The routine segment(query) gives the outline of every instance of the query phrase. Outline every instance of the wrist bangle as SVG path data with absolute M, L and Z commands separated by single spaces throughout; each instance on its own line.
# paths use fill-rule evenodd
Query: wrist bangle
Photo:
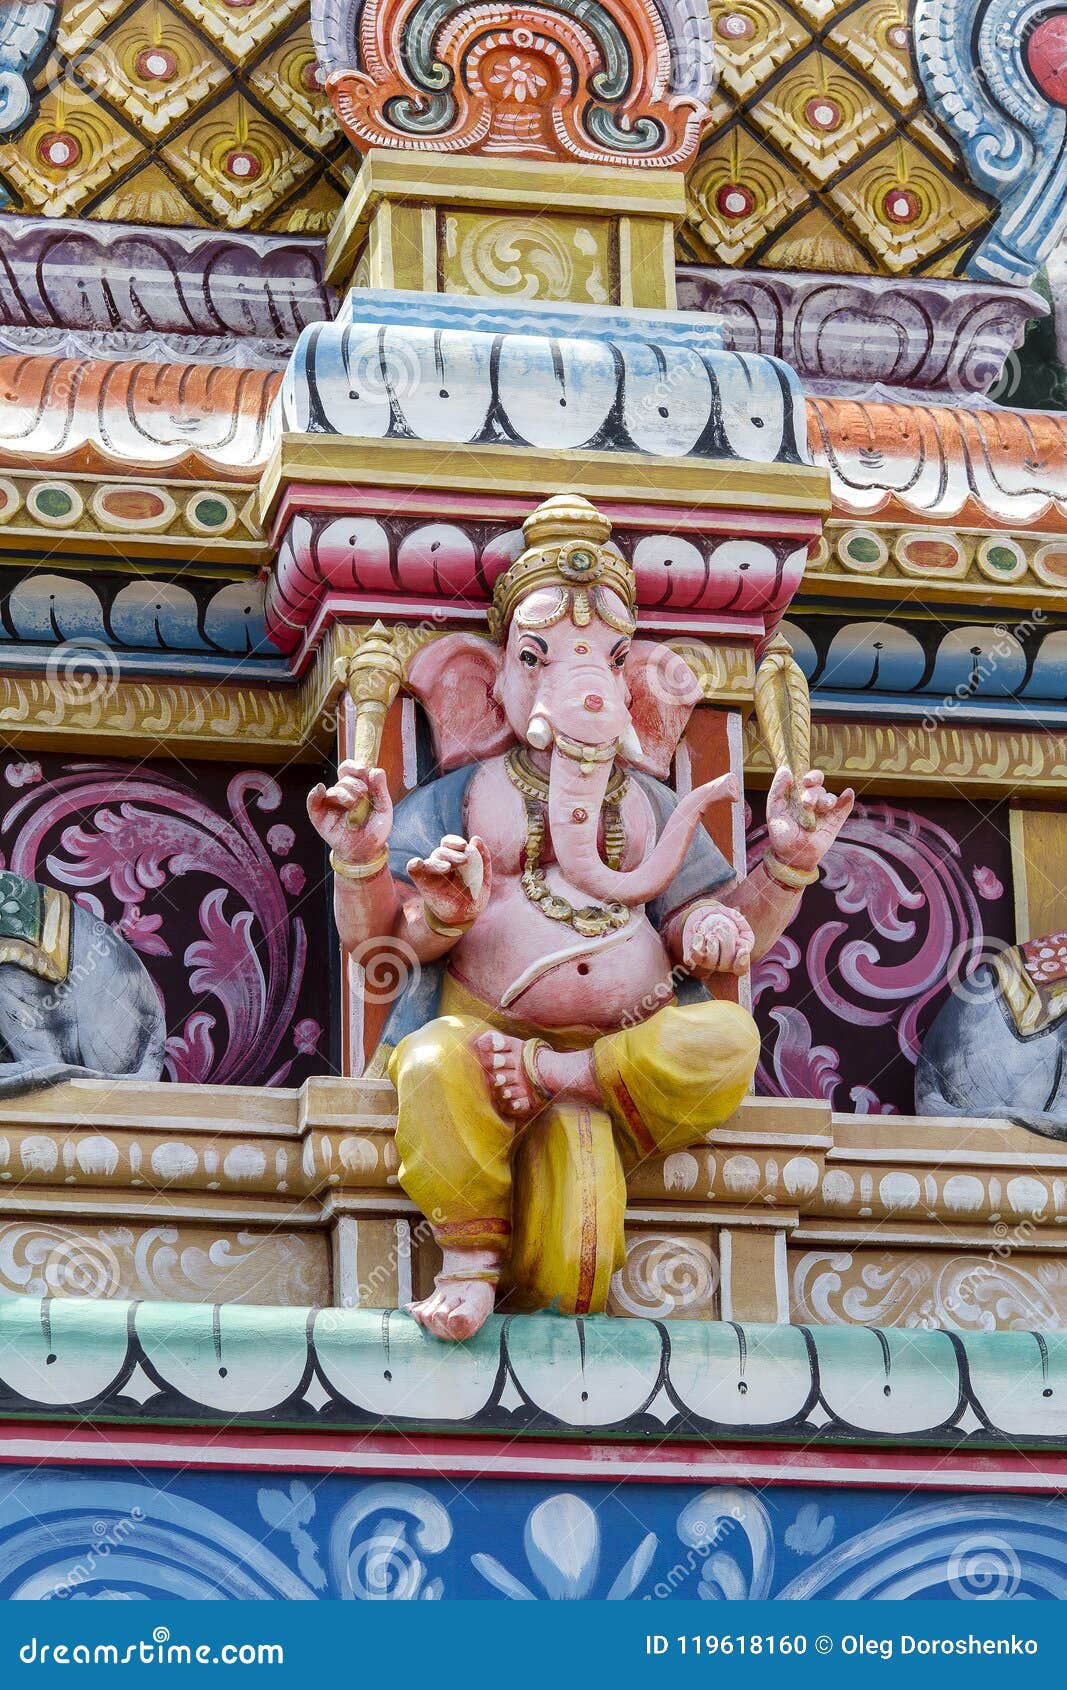
M 801 890 L 819 879 L 820 872 L 819 868 L 809 870 L 797 868 L 783 862 L 768 848 L 762 856 L 762 866 L 769 877 L 782 887 L 792 891 Z
M 378 856 L 364 864 L 350 864 L 338 859 L 335 852 L 331 849 L 329 857 L 330 866 L 335 874 L 352 881 L 358 881 L 373 878 L 387 866 L 389 855 L 388 849 L 382 850 Z
M 458 938 L 464 935 L 474 923 L 470 922 L 460 925 L 451 925 L 441 922 L 432 912 L 428 906 L 424 903 L 422 911 L 423 920 L 430 931 L 439 936 L 449 938 Z

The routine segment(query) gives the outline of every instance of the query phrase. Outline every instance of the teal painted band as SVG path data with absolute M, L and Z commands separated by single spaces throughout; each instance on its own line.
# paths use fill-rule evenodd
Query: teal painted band
M 1020 1332 L 949 1334 L 944 1331 L 753 1325 L 536 1315 L 492 1318 L 475 1340 L 450 1346 L 428 1336 L 407 1314 L 395 1312 L 8 1298 L 0 1301 L 0 1415 L 8 1418 L 67 1419 L 333 1429 L 387 1429 L 619 1438 L 885 1443 L 953 1447 L 1046 1447 L 1067 1443 L 1067 1334 Z

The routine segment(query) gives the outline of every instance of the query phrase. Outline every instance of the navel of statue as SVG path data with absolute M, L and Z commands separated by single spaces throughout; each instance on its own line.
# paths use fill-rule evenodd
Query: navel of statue
M 661 648 L 634 638 L 639 600 L 634 571 L 609 541 L 609 523 L 583 498 L 562 495 L 541 505 L 524 523 L 525 550 L 496 582 L 489 621 L 492 645 L 448 634 L 410 661 L 406 683 L 431 714 L 446 674 L 450 699 L 476 702 L 491 664 L 493 703 L 506 723 L 511 744 L 418 786 L 394 810 L 383 771 L 343 763 L 335 787 L 313 792 L 308 810 L 332 849 L 338 931 L 350 947 L 374 936 L 402 939 L 419 961 L 419 981 L 392 1006 L 383 1053 L 398 1094 L 399 1182 L 431 1222 L 444 1260 L 433 1293 L 410 1310 L 427 1330 L 447 1340 L 472 1336 L 500 1298 L 508 1308 L 600 1312 L 622 1257 L 626 1176 L 645 1156 L 685 1148 L 732 1115 L 751 1084 L 760 1042 L 748 1011 L 707 991 L 714 974 L 741 974 L 778 939 L 851 808 L 851 793 L 832 800 L 816 772 L 779 768 L 767 802 L 775 849 L 741 882 L 700 823 L 709 807 L 739 798 L 734 776 L 722 775 L 681 797 L 653 774 L 634 724 L 635 713 L 664 739 L 680 735 L 701 693 L 695 677 L 683 703 L 672 686 L 669 713 L 655 683 Z

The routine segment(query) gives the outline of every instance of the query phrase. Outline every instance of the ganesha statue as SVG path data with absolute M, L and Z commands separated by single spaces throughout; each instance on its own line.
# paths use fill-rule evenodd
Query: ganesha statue
M 633 570 L 610 542 L 608 521 L 579 496 L 545 502 L 524 524 L 525 550 L 495 581 L 488 639 L 474 632 L 444 635 L 423 646 L 409 663 L 405 682 L 430 717 L 439 772 L 393 806 L 383 769 L 342 762 L 335 785 L 310 793 L 308 814 L 331 848 L 337 924 L 344 947 L 362 950 L 377 937 L 405 945 L 418 963 L 385 1028 L 389 1072 L 398 1093 L 399 1181 L 431 1224 L 444 1259 L 432 1293 L 409 1311 L 441 1339 L 469 1339 L 501 1299 L 508 1308 L 600 1313 L 623 1257 L 626 1175 L 644 1158 L 690 1146 L 733 1113 L 750 1087 L 760 1046 L 755 1023 L 743 1006 L 708 991 L 714 976 L 739 976 L 779 938 L 850 811 L 853 794 L 831 798 L 818 771 L 779 768 L 767 799 L 770 847 L 753 873 L 739 880 L 700 822 L 708 808 L 740 796 L 731 774 L 677 796 L 664 778 L 701 689 L 688 667 L 681 685 L 663 647 L 635 637 L 636 585 Z

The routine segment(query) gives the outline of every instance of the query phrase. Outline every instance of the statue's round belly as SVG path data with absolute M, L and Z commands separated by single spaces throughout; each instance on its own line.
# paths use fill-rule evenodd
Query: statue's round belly
M 546 1029 L 582 1026 L 612 1031 L 625 1023 L 642 1020 L 668 1001 L 673 991 L 669 959 L 659 935 L 642 912 L 635 911 L 628 929 L 601 940 L 583 939 L 570 925 L 549 921 L 523 899 L 524 909 L 509 899 L 494 900 L 453 955 L 455 971 L 468 990 L 511 1017 Z

